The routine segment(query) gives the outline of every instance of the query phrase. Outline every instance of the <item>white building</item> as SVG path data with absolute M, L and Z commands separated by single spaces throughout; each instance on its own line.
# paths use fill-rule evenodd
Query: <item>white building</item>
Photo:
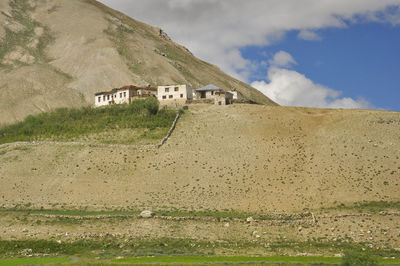
M 223 89 L 216 86 L 212 84 L 211 84 L 204 87 L 196 89 L 196 98 L 197 100 L 201 100 L 212 99 L 216 105 L 224 105 L 231 104 L 233 99 L 233 94 L 230 92 L 225 92 Z
M 145 98 L 151 96 L 155 97 L 156 93 L 156 89 L 149 87 L 138 87 L 132 85 L 128 86 L 125 86 L 121 88 L 117 88 L 110 91 L 95 93 L 95 107 L 99 107 L 104 106 L 115 104 L 129 104 L 135 99 Z
M 192 100 L 193 98 L 193 94 L 192 89 L 190 86 L 186 85 L 169 85 L 167 86 L 158 86 L 157 95 L 158 99 L 160 102 L 165 101 L 172 101 L 185 102 L 188 100 Z
M 243 97 L 240 92 L 239 92 L 235 90 L 231 91 L 227 91 L 233 95 L 233 99 L 236 100 L 244 99 L 243 98 Z

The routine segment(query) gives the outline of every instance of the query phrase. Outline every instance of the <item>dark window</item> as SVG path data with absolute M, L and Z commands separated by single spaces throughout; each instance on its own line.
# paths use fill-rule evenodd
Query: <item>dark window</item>
M 214 91 L 211 91 L 211 95 L 214 95 Z
M 110 95 L 107 95 L 107 100 L 110 100 Z
M 124 92 L 124 97 L 126 97 L 126 92 Z
M 179 91 L 179 87 L 176 87 L 174 88 L 175 92 Z
M 173 95 L 169 95 L 169 99 L 172 99 L 173 97 Z
M 104 94 L 103 96 L 103 101 L 107 100 L 106 99 L 106 96 Z
M 122 93 L 120 93 L 120 98 L 122 98 Z
M 180 94 L 180 98 L 183 98 L 183 94 Z
M 162 99 L 166 99 L 166 98 L 165 94 L 163 97 L 162 95 Z
M 101 102 L 101 97 L 98 97 L 98 102 Z
M 169 88 L 165 88 L 165 92 L 169 92 Z

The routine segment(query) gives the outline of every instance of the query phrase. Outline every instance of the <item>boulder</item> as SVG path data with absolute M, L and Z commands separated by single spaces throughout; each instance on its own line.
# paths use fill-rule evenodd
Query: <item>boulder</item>
M 248 217 L 246 220 L 248 223 L 253 222 L 255 221 L 253 217 Z
M 139 216 L 139 217 L 144 218 L 151 218 L 156 215 L 155 214 L 155 213 L 149 210 L 145 210 L 141 212 Z

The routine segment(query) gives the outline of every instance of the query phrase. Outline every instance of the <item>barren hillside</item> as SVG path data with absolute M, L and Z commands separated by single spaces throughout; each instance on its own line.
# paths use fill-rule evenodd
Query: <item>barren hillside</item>
M 0 3 L 0 124 L 17 121 L 29 114 L 43 111 L 62 106 L 71 107 L 92 104 L 94 93 L 128 84 L 144 85 L 149 84 L 155 85 L 160 84 L 185 83 L 196 87 L 213 83 L 225 89 L 237 89 L 247 98 L 255 102 L 272 105 L 276 104 L 255 89 L 223 73 L 216 67 L 196 58 L 185 48 L 171 41 L 167 35 L 159 29 L 132 19 L 93 0 L 59 0 L 55 1 L 35 0 L 5 0 Z
M 332 110 L 299 108 L 270 107 L 254 105 L 235 105 L 224 107 L 201 105 L 191 107 L 179 123 L 170 140 L 161 149 L 136 150 L 125 148 L 107 147 L 35 145 L 23 147 L 10 146 L 1 148 L 0 187 L 0 204 L 10 207 L 20 204 L 31 204 L 35 207 L 51 208 L 55 206 L 102 208 L 139 207 L 222 210 L 232 209 L 243 212 L 291 212 L 365 201 L 399 201 L 400 167 L 400 113 L 362 110 Z

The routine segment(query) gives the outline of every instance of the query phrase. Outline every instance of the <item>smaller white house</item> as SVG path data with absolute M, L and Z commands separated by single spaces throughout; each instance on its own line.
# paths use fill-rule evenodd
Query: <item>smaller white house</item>
M 169 85 L 167 86 L 158 86 L 157 95 L 158 99 L 160 102 L 165 101 L 172 101 L 185 102 L 188 100 L 192 100 L 193 98 L 193 94 L 192 89 L 190 86 L 186 85 Z
M 201 100 L 212 99 L 216 105 L 224 105 L 231 104 L 233 99 L 233 95 L 231 92 L 227 92 L 223 90 L 223 89 L 212 84 L 209 84 L 209 85 L 196 89 L 196 98 L 197 100 Z

